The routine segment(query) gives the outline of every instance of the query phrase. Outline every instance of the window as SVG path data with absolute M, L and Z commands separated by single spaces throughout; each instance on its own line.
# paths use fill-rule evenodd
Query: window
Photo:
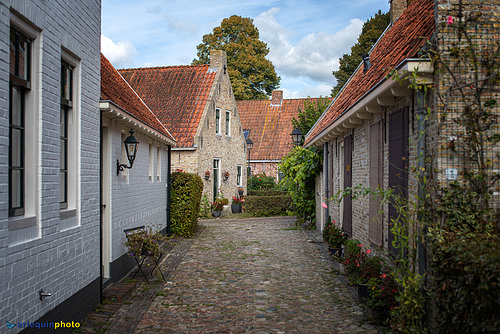
M 219 192 L 220 182 L 220 159 L 214 159 L 213 162 L 213 198 L 214 202 L 217 197 Z
M 152 180 L 153 180 L 153 176 L 154 172 L 153 168 L 153 146 L 150 142 L 149 145 L 149 179 Z
M 226 130 L 225 132 L 226 136 L 230 136 L 230 111 L 226 111 Z
M 157 165 L 157 179 L 158 181 L 161 180 L 161 153 L 160 146 L 157 146 L 156 151 L 157 161 L 156 159 Z
M 237 186 L 242 186 L 242 167 L 243 166 L 239 165 L 237 167 Z
M 216 134 L 220 134 L 220 109 L 216 108 L 216 125 L 215 123 L 216 130 Z
M 73 70 L 71 66 L 64 61 L 61 61 L 61 100 L 60 123 L 60 208 L 64 209 L 68 207 L 68 129 L 68 115 L 73 105 Z
M 26 107 L 26 94 L 31 88 L 30 82 L 31 42 L 28 38 L 16 30 L 12 29 L 10 33 L 10 69 L 9 102 L 9 216 L 19 216 L 25 214 L 25 200 L 24 196 L 25 192 L 25 129 Z

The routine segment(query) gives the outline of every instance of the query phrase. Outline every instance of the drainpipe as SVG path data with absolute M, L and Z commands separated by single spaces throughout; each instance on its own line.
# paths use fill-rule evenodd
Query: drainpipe
M 167 203 L 166 204 L 166 233 L 168 237 L 171 237 L 171 145 L 167 145 L 167 171 L 166 176 L 167 180 L 166 185 L 166 192 L 167 190 L 166 199 Z
M 421 90 L 416 90 L 415 94 L 417 119 L 418 119 L 418 147 L 417 151 L 418 157 L 418 169 L 420 174 L 419 179 L 419 187 L 418 191 L 419 201 L 419 206 L 423 204 L 422 201 L 425 194 L 424 184 L 422 183 L 424 175 L 426 174 L 425 168 L 426 166 L 425 162 L 426 156 L 426 116 L 427 114 L 425 98 L 425 93 Z M 418 242 L 418 252 L 419 274 L 423 275 L 425 272 L 427 267 L 426 258 L 426 249 L 423 243 L 423 241 L 420 234 Z M 427 231 L 422 231 L 424 235 Z
M 324 194 L 327 199 L 329 198 L 329 167 L 328 169 L 329 163 L 329 157 L 328 142 L 324 144 L 324 174 L 325 194 Z M 324 209 L 325 213 L 324 216 L 324 226 L 328 225 L 329 207 L 328 201 L 325 201 L 327 208 Z

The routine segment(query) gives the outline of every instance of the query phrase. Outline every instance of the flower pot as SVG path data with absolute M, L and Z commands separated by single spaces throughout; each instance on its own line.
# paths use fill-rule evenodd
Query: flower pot
M 221 211 L 213 211 L 212 215 L 214 216 L 212 217 L 220 217 L 221 213 Z
M 241 213 L 241 205 L 237 205 L 237 204 L 235 205 L 231 205 L 232 214 L 233 213 Z
M 342 248 L 331 248 L 329 247 L 328 249 L 331 256 L 332 256 L 338 259 L 341 257 L 342 252 Z
M 238 192 L 239 196 L 243 196 L 243 190 L 238 190 Z
M 205 180 L 208 180 L 210 176 L 211 175 L 205 175 Z
M 366 302 L 369 298 L 370 297 L 369 290 L 369 285 L 367 284 L 363 284 L 359 283 L 358 286 L 358 296 L 361 301 Z

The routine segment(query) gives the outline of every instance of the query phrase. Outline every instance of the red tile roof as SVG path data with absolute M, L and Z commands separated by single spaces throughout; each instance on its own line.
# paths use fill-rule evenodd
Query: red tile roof
M 172 140 L 175 141 L 174 137 L 170 133 L 128 84 L 108 60 L 105 56 L 101 54 L 101 101 L 111 101 L 131 115 L 158 132 Z
M 418 56 L 418 52 L 424 45 L 427 39 L 431 37 L 435 29 L 434 12 L 434 0 L 414 0 L 394 24 L 380 39 L 370 55 L 371 66 L 364 75 L 362 66 L 358 70 L 351 78 L 324 115 L 312 130 L 306 138 L 306 145 L 336 120 L 341 114 L 352 106 L 376 85 L 385 79 L 389 71 L 395 68 L 407 58 L 414 58 Z
M 272 105 L 272 100 L 255 100 L 237 101 L 237 107 L 243 129 L 250 129 L 249 137 L 253 143 L 250 160 L 280 160 L 290 152 L 293 147 L 291 135 L 293 130 L 293 126 L 291 121 L 294 116 L 296 119 L 300 108 L 303 110 L 306 99 L 283 99 L 281 105 Z M 310 102 L 317 99 L 310 98 Z
M 195 65 L 193 66 L 180 66 L 125 69 L 119 70 L 122 75 L 146 103 L 165 126 L 169 129 L 177 140 L 177 147 L 193 147 L 194 139 L 216 75 L 216 71 L 209 71 L 209 65 Z

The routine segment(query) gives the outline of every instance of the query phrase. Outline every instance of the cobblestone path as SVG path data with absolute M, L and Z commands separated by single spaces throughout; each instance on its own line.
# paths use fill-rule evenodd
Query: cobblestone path
M 150 306 L 139 311 L 142 316 L 137 324 L 133 321 L 128 323 L 129 328 L 135 328 L 135 333 L 330 333 L 378 333 L 377 329 L 368 322 L 361 305 L 353 296 L 350 289 L 332 268 L 333 263 L 326 253 L 323 244 L 311 242 L 311 235 L 305 231 L 294 229 L 294 219 L 281 217 L 238 220 L 210 220 L 201 222 L 204 228 L 175 269 L 169 275 L 166 282 L 156 293 Z

